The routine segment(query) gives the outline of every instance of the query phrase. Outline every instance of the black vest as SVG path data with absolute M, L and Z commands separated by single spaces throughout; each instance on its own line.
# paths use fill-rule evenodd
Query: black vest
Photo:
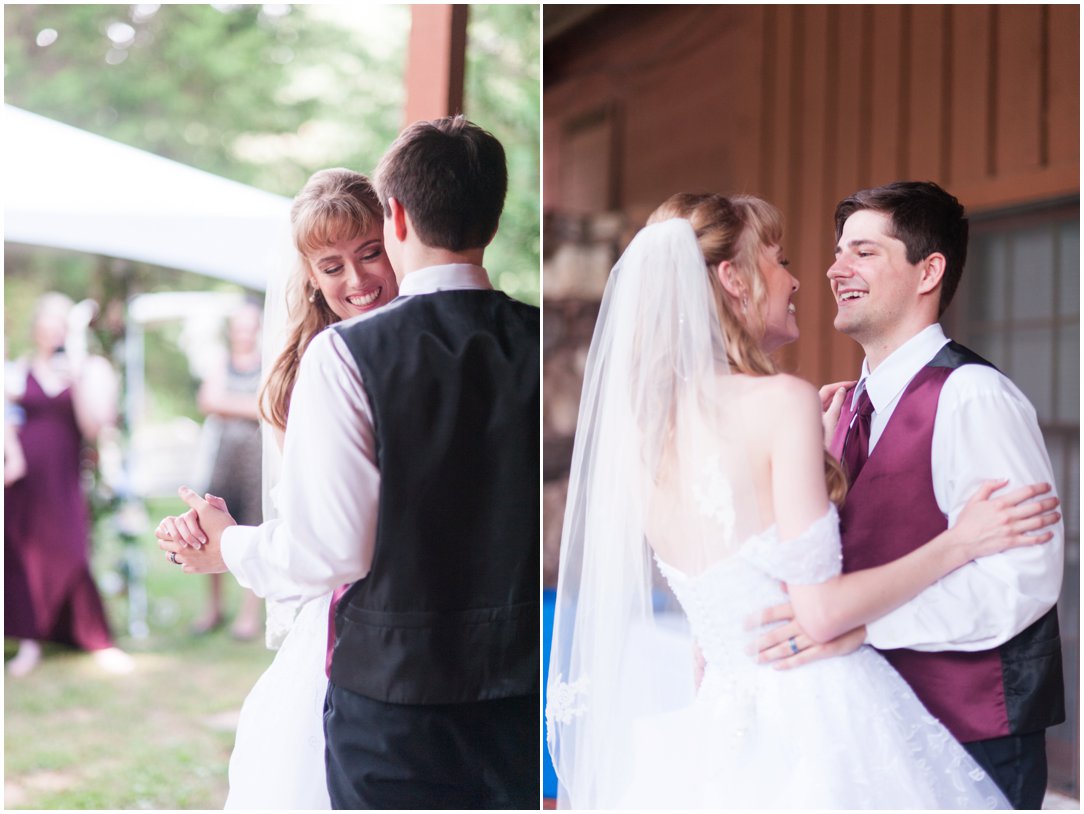
M 381 483 L 375 549 L 370 573 L 344 593 L 335 614 L 336 640 L 330 677 L 334 684 L 378 701 L 405 704 L 463 703 L 539 693 L 540 411 L 539 310 L 494 291 L 459 290 L 404 297 L 366 319 L 335 327 L 356 361 L 371 405 Z

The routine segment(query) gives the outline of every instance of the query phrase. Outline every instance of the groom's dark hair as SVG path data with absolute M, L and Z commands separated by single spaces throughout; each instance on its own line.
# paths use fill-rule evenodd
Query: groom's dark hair
M 942 279 L 938 317 L 942 315 L 950 303 L 959 283 L 966 260 L 969 230 L 969 221 L 958 199 L 933 182 L 898 181 L 876 188 L 859 191 L 838 203 L 835 213 L 836 240 L 840 238 L 846 220 L 856 211 L 869 209 L 887 215 L 892 223 L 890 234 L 904 243 L 908 263 L 916 264 L 934 252 L 942 253 L 947 261 Z
M 456 251 L 487 246 L 496 233 L 507 192 L 507 170 L 504 148 L 493 135 L 461 115 L 414 123 L 404 130 L 385 154 L 375 172 L 375 184 L 386 217 L 389 213 L 388 198 L 395 198 L 408 214 L 421 242 L 430 247 Z

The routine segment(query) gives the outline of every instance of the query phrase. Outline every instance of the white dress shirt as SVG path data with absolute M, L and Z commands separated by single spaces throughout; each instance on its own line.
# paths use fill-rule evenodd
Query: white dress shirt
M 306 601 L 368 575 L 375 544 L 380 489 L 371 408 L 360 373 L 350 352 L 335 330 L 325 330 L 314 338 L 303 357 L 292 397 L 283 451 L 282 476 L 278 489 L 280 517 L 256 527 L 237 526 L 226 529 L 222 537 L 222 557 L 240 584 L 266 599 Z M 397 299 L 380 310 L 397 308 L 409 297 L 456 289 L 492 289 L 485 269 L 463 263 L 422 268 L 403 277 Z M 352 318 L 357 322 L 373 315 L 367 314 Z
M 925 651 L 981 651 L 999 646 L 1042 616 L 1059 599 L 1063 570 L 1064 528 L 1059 522 L 1049 543 L 1016 549 L 976 560 L 947 575 L 906 604 L 867 626 L 869 643 L 880 649 L 907 648 Z M 931 461 L 936 501 L 951 527 L 984 480 L 1009 478 L 1009 485 L 994 497 L 1026 484 L 1055 481 L 1033 406 L 1011 381 L 992 367 L 966 364 L 952 372 L 943 386 L 935 416 Z M 948 342 L 939 324 L 932 324 L 900 347 L 871 373 L 866 360 L 852 397 L 856 400 L 865 389 L 873 405 L 870 444 L 871 454 L 909 382 Z

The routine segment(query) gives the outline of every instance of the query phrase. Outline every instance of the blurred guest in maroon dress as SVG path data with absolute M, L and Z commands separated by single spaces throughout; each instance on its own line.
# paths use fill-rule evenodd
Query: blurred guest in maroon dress
M 7 666 L 10 676 L 26 676 L 41 659 L 40 641 L 60 642 L 93 652 L 100 665 L 111 672 L 129 672 L 132 660 L 114 645 L 99 592 L 90 571 L 89 550 L 90 519 L 86 496 L 82 488 L 80 459 L 83 440 L 93 443 L 104 429 L 115 423 L 118 399 L 117 377 L 105 358 L 86 355 L 86 328 L 95 311 L 92 302 L 74 306 L 66 296 L 49 292 L 38 301 L 32 321 L 33 349 L 31 357 L 9 365 L 5 382 L 7 398 L 21 409 L 21 424 L 16 431 L 25 461 L 25 474 L 5 487 L 5 636 L 20 639 L 19 651 Z

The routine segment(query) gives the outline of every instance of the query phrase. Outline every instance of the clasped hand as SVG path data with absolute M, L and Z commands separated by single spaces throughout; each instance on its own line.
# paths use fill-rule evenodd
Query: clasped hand
M 191 509 L 181 515 L 165 517 L 156 528 L 155 533 L 160 549 L 164 551 L 171 562 L 181 566 L 184 573 L 221 573 L 228 570 L 221 555 L 221 537 L 224 529 L 237 524 L 223 499 L 209 494 L 204 499 L 187 487 L 181 487 L 177 492 Z

